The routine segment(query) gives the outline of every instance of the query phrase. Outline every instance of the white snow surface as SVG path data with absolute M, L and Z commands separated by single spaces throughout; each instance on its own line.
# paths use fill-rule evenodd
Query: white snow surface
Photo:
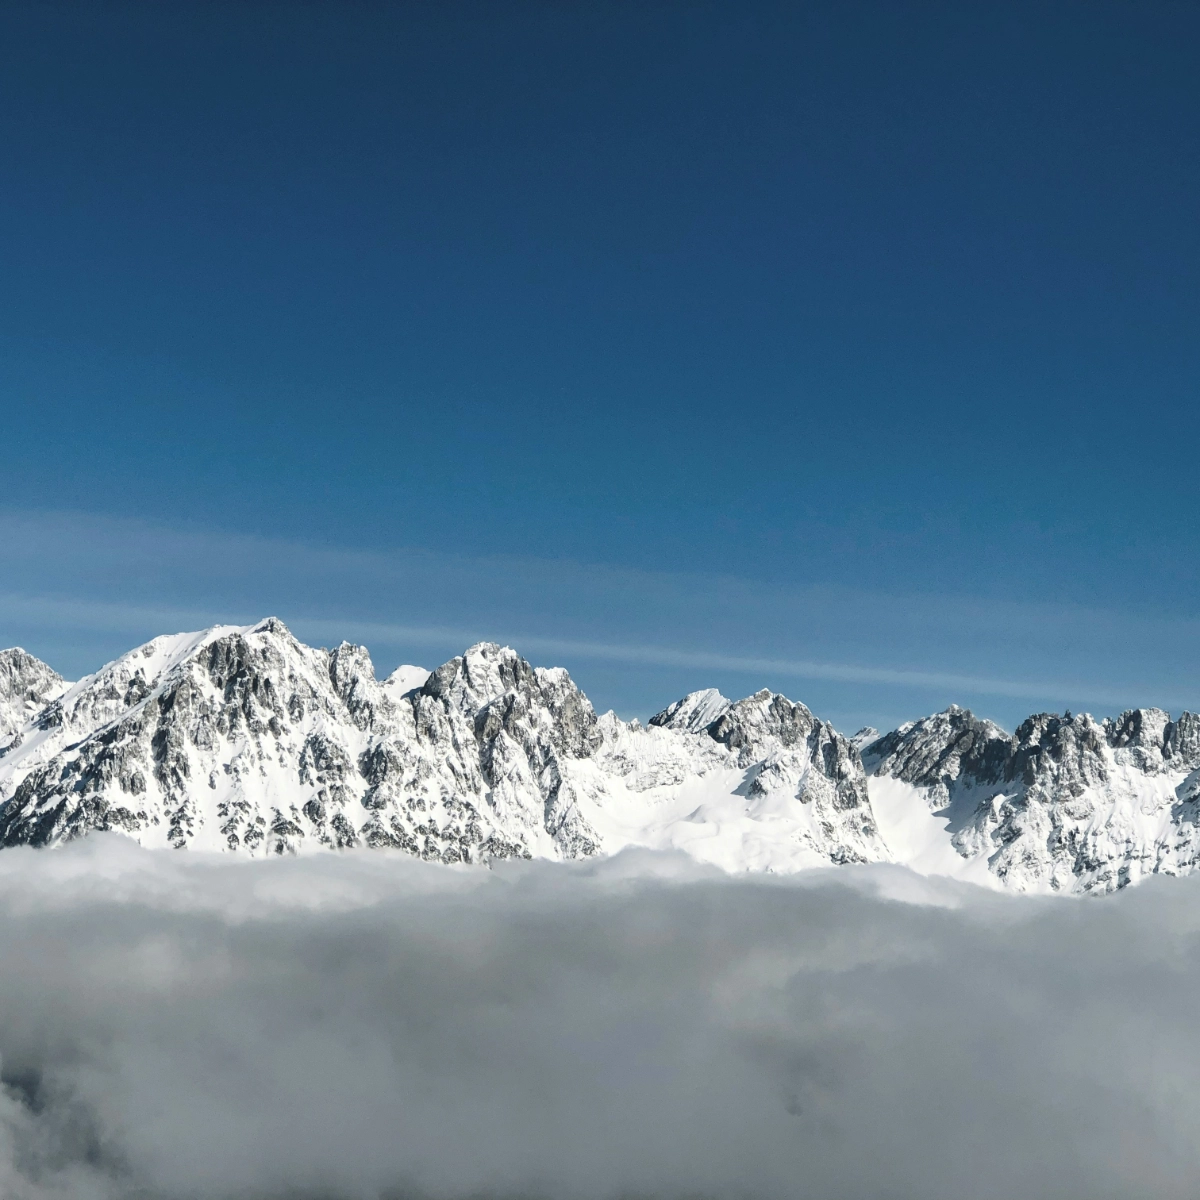
M 398 699 L 406 693 L 421 687 L 429 677 L 430 673 L 426 668 L 410 665 L 401 665 L 394 670 L 384 682 L 383 687 L 391 698 Z
M 786 872 L 851 863 L 898 862 L 929 875 L 1030 892 L 1112 891 L 1152 873 L 1190 873 L 1200 861 L 1200 719 L 1146 709 L 1103 723 L 1087 716 L 1031 717 L 1013 736 L 955 707 L 871 741 L 872 730 L 847 739 L 804 707 L 767 690 L 733 703 L 711 688 L 677 700 L 646 726 L 595 712 L 564 669 L 533 668 L 511 649 L 483 642 L 433 671 L 405 665 L 378 682 L 365 649 L 345 643 L 331 651 L 304 646 L 275 618 L 260 623 L 159 637 L 72 685 L 20 650 L 0 653 L 0 845 L 54 845 L 99 829 L 121 832 L 145 846 L 260 856 L 369 846 L 390 847 L 441 862 L 481 862 L 504 857 L 580 858 L 634 846 L 679 851 L 730 872 Z

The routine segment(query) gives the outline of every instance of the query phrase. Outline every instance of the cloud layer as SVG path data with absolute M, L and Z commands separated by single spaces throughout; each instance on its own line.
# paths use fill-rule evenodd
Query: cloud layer
M 0 1069 L 0 1195 L 22 1199 L 434 1196 L 884 1198 L 1186 1196 L 1200 1177 L 1200 1050 L 1192 1008 L 1200 982 L 1200 879 L 1161 880 L 1106 901 L 1025 900 L 925 882 L 891 867 L 779 879 L 724 878 L 680 861 L 634 855 L 580 868 L 538 863 L 456 872 L 382 854 L 254 864 L 157 855 L 103 837 L 61 852 L 0 854 Z

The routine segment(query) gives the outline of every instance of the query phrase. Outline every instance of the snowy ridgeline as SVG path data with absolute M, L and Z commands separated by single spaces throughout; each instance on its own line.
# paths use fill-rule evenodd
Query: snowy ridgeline
M 595 711 L 564 670 L 533 668 L 512 650 L 483 642 L 432 672 L 405 666 L 379 682 L 365 649 L 344 643 L 332 651 L 304 646 L 277 619 L 158 638 L 73 685 L 21 650 L 0 651 L 0 845 L 51 845 L 97 830 L 121 831 L 144 845 L 259 855 L 366 846 L 392 848 L 443 862 L 482 862 L 499 857 L 578 858 L 635 846 L 678 850 L 731 871 L 793 871 L 807 867 L 885 861 L 1019 891 L 1111 891 L 1151 873 L 1186 873 L 1200 863 L 1200 718 L 1148 708 L 1100 723 L 1088 716 L 1033 716 L 1012 735 L 955 707 L 878 738 L 872 730 L 848 739 L 800 705 L 766 690 L 732 703 L 713 690 L 691 693 L 643 726 Z

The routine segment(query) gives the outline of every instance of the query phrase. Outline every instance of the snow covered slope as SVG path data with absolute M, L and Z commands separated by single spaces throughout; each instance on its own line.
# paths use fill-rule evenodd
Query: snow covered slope
M 847 739 L 800 704 L 766 690 L 733 702 L 709 688 L 678 700 L 646 725 L 596 713 L 563 669 L 535 669 L 509 649 L 483 642 L 431 672 L 407 666 L 378 682 L 366 650 L 344 643 L 331 651 L 304 646 L 276 619 L 157 638 L 72 686 L 21 650 L 0 653 L 0 845 L 51 845 L 96 830 L 117 830 L 147 845 L 260 855 L 359 846 L 390 847 L 449 863 L 517 856 L 576 858 L 636 846 L 679 850 L 729 870 L 783 871 L 856 862 L 893 861 L 998 887 L 1032 891 L 1109 891 L 1152 873 L 1187 873 L 1200 864 L 1200 717 L 1146 708 L 1101 723 L 1088 716 L 1033 716 L 1012 735 L 956 706 L 880 737 L 871 729 Z

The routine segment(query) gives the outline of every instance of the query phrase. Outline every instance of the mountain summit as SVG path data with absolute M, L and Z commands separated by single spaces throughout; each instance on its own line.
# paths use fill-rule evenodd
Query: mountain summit
M 1154 872 L 1184 873 L 1200 861 L 1200 717 L 1146 708 L 1109 721 L 1040 714 L 1011 734 L 956 707 L 875 738 L 870 730 L 848 739 L 796 702 L 766 690 L 733 702 L 712 688 L 685 696 L 643 725 L 596 712 L 565 670 L 535 668 L 510 649 L 482 642 L 430 672 L 407 666 L 378 681 L 366 649 L 345 643 L 331 650 L 303 646 L 277 619 L 155 639 L 73 685 L 20 649 L 0 652 L 0 845 L 51 846 L 98 829 L 121 832 L 148 846 L 260 855 L 381 846 L 451 864 L 511 857 L 579 858 L 637 846 L 681 851 L 729 870 L 793 871 L 805 867 L 888 861 L 1022 891 L 1111 891 Z

